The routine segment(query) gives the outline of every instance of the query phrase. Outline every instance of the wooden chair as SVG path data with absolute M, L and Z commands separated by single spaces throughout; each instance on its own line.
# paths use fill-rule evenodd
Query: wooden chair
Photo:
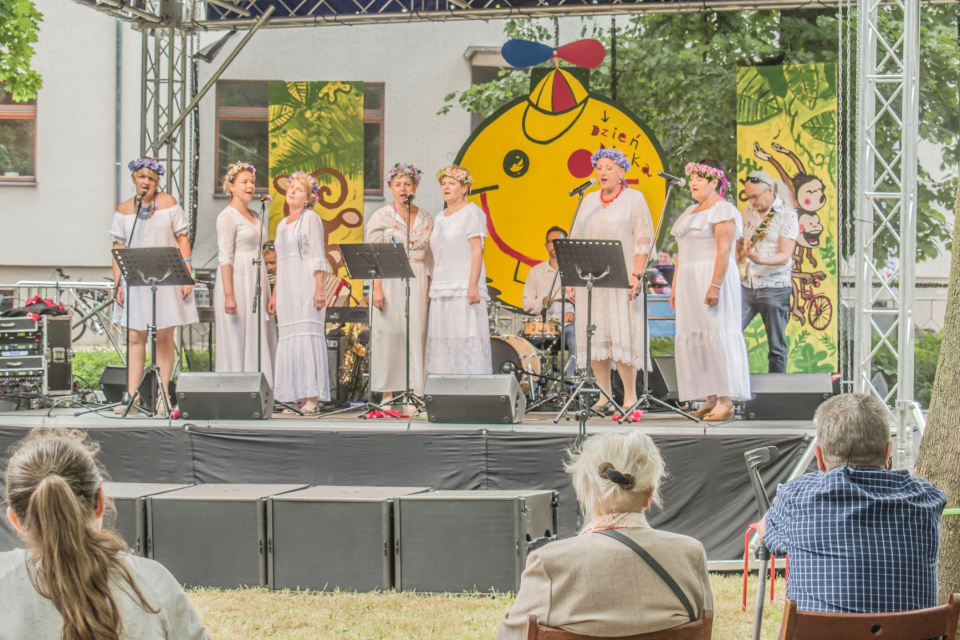
M 528 616 L 527 635 L 527 640 L 710 640 L 712 632 L 713 612 L 705 609 L 698 621 L 684 624 L 678 627 L 666 630 L 636 635 L 611 638 L 604 638 L 583 635 L 561 629 L 538 624 L 536 615 Z
M 947 605 L 906 612 L 875 614 L 844 614 L 798 611 L 796 600 L 787 600 L 781 627 L 780 640 L 923 640 L 942 637 L 946 640 L 956 640 L 958 623 L 960 615 L 960 594 L 952 594 Z

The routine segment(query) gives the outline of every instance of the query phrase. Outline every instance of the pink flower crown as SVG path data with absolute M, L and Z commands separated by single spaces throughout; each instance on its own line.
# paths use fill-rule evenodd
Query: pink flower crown
M 691 162 L 685 166 L 685 173 L 688 175 L 697 175 L 708 180 L 718 180 L 719 184 L 718 192 L 721 197 L 725 195 L 729 184 L 724 172 L 720 169 L 703 164 Z
M 449 166 L 437 172 L 437 179 L 440 183 L 444 177 L 449 177 L 454 179 L 463 185 L 468 186 L 472 185 L 473 179 L 468 171 L 464 168 L 460 167 Z
M 252 164 L 240 161 L 237 161 L 229 167 L 223 178 L 222 185 L 223 194 L 229 194 L 229 187 L 233 182 L 238 174 L 242 171 L 250 171 L 255 179 L 256 173 L 256 169 Z
M 309 187 L 305 208 L 311 208 L 319 200 L 320 194 L 320 188 L 314 176 L 304 172 L 298 171 L 289 175 L 288 180 L 288 193 L 289 191 L 289 183 L 295 179 L 305 179 L 307 182 Z
M 385 181 L 388 188 L 391 186 L 392 180 L 401 175 L 405 175 L 409 176 L 415 185 L 419 184 L 422 176 L 422 171 L 413 165 L 397 163 L 388 173 Z

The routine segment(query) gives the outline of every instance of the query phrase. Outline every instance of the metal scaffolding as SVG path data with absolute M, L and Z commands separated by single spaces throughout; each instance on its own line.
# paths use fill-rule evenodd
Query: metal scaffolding
M 879 396 L 891 410 L 896 430 L 895 464 L 899 467 L 911 466 L 913 454 L 913 432 L 919 411 L 914 399 L 914 280 L 916 257 L 919 89 L 920 0 L 896 0 L 891 3 L 874 0 L 858 0 L 860 80 L 857 165 L 858 169 L 855 267 L 856 306 L 854 310 L 854 390 Z M 897 374 L 885 392 L 874 378 L 871 359 L 885 349 L 897 359 Z

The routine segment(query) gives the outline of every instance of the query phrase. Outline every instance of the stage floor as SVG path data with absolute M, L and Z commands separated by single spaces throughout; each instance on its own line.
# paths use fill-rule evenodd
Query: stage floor
M 37 426 L 85 429 L 101 447 L 101 460 L 115 482 L 204 483 L 288 483 L 346 486 L 421 486 L 436 489 L 485 490 L 546 489 L 560 491 L 560 537 L 576 535 L 578 525 L 575 493 L 563 467 L 567 449 L 575 443 L 579 427 L 574 419 L 554 424 L 555 413 L 530 413 L 519 425 L 437 424 L 418 417 L 411 420 L 362 420 L 349 412 L 329 417 L 276 415 L 269 420 L 174 420 L 116 416 L 112 411 L 75 415 L 80 409 L 60 407 L 54 409 L 0 413 L 0 453 Z M 651 436 L 659 447 L 669 474 L 661 486 L 663 506 L 647 513 L 652 526 L 692 536 L 704 543 L 712 570 L 734 570 L 742 565 L 744 531 L 758 517 L 743 452 L 760 446 L 777 446 L 781 459 L 761 472 L 768 490 L 809 468 L 815 432 L 812 422 L 737 421 L 699 425 L 674 414 L 646 414 L 638 424 L 619 425 L 611 418 L 590 420 L 587 434 L 610 430 L 637 429 Z M 17 542 L 0 517 L 0 551 Z

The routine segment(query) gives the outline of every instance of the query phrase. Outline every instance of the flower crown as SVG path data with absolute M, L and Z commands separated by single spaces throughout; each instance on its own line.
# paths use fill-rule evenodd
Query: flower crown
M 690 162 L 685 167 L 685 173 L 689 175 L 697 175 L 708 180 L 718 180 L 719 184 L 718 192 L 721 197 L 725 195 L 727 189 L 729 184 L 724 172 L 720 169 L 707 165 L 699 163 Z
M 222 185 L 223 194 L 224 193 L 229 195 L 229 187 L 241 171 L 250 171 L 255 178 L 256 174 L 256 169 L 252 164 L 239 161 L 237 161 L 229 167 L 223 178 Z
M 392 180 L 401 175 L 406 175 L 411 178 L 415 185 L 420 183 L 422 174 L 421 170 L 411 164 L 405 165 L 398 162 L 388 173 L 386 179 L 386 186 L 390 187 Z
M 305 208 L 310 208 L 320 199 L 320 188 L 314 176 L 304 172 L 298 171 L 289 175 L 288 180 L 288 184 L 295 179 L 305 179 L 308 185 L 308 193 Z
M 472 185 L 473 179 L 470 174 L 465 168 L 453 166 L 449 166 L 437 172 L 437 176 L 438 182 L 441 182 L 444 177 L 449 177 L 454 179 L 463 185 L 467 186 Z
M 603 158 L 609 159 L 622 167 L 625 172 L 629 170 L 631 163 L 629 159 L 619 150 L 611 148 L 601 148 L 591 156 L 591 163 L 594 168 L 596 168 L 598 161 Z
M 156 160 L 148 157 L 141 157 L 128 163 L 128 168 L 132 173 L 144 168 L 154 172 L 158 176 L 163 176 L 165 172 L 164 166 Z

